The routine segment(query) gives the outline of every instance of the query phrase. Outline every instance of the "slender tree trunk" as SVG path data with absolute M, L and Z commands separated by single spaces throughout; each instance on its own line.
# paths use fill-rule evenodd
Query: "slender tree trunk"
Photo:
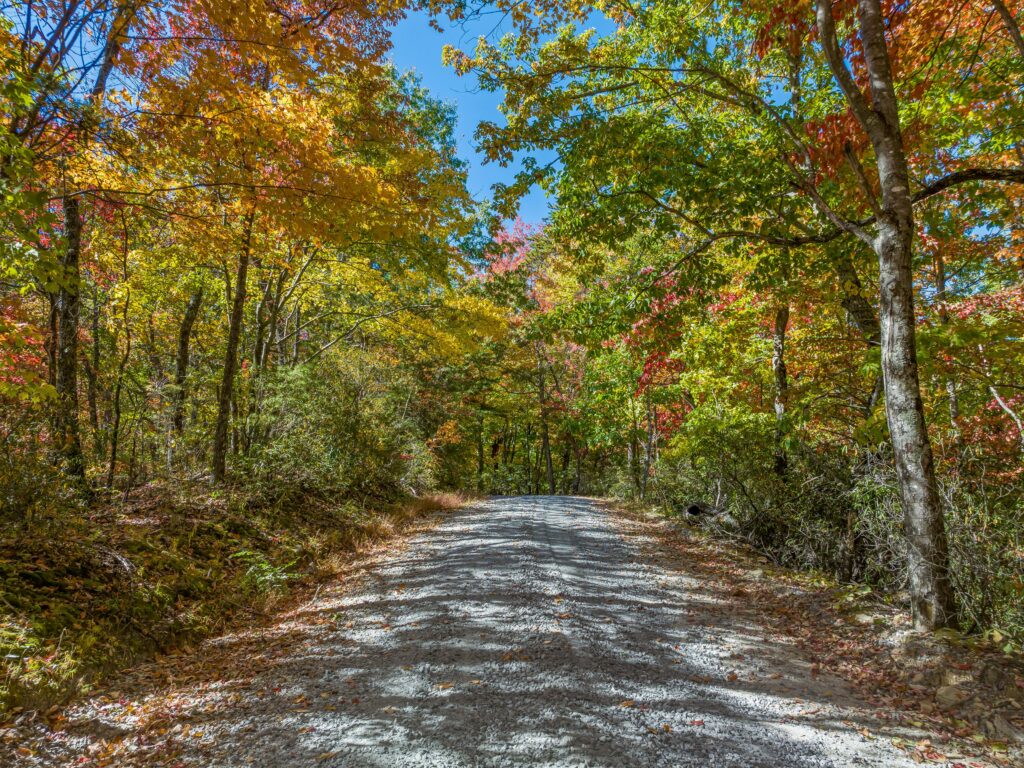
M 630 476 L 638 496 L 642 496 L 643 488 L 640 475 L 641 471 L 641 465 L 639 457 L 640 446 L 638 436 L 640 428 L 635 399 L 630 397 L 631 422 L 632 426 L 627 447 L 627 462 Z
M 47 358 L 47 383 L 55 387 L 57 367 L 59 323 L 59 305 L 58 294 L 47 292 L 47 297 L 49 306 L 48 319 L 48 336 L 45 343 L 45 347 Z
M 514 461 L 517 448 L 518 432 L 518 426 L 514 424 L 506 428 L 509 430 L 509 437 L 507 442 L 502 451 L 502 466 L 506 468 L 510 466 L 514 468 Z
M 549 431 L 545 423 L 542 427 L 542 445 L 544 456 L 545 468 L 548 491 L 549 495 L 555 495 L 557 491 L 555 481 L 549 436 Z
M 490 455 L 492 469 L 496 471 L 500 464 L 504 464 L 505 452 L 504 448 L 508 435 L 508 424 L 506 420 L 501 433 L 496 435 L 492 441 Z
M 268 339 L 264 345 L 261 357 L 256 360 L 256 364 L 262 369 L 266 368 L 273 351 L 277 346 L 277 341 L 279 334 L 280 315 L 282 304 L 282 295 L 287 274 L 282 268 L 279 273 L 275 288 L 268 325 Z
M 279 269 L 277 279 L 262 281 L 261 298 L 257 310 L 257 320 L 256 337 L 254 344 L 252 389 L 245 418 L 245 443 L 247 451 L 265 436 L 269 435 L 270 425 L 266 425 L 264 429 L 259 429 L 259 419 L 262 409 L 264 380 L 262 374 L 266 369 L 276 343 L 281 297 L 287 272 L 283 269 Z
M 556 491 L 554 473 L 550 446 L 545 384 L 544 367 L 543 361 L 538 352 L 538 361 L 539 365 L 538 374 L 540 405 L 540 421 L 543 458 L 545 465 L 546 477 L 549 495 L 555 495 Z
M 129 494 L 135 483 L 137 463 L 138 439 L 137 421 L 132 430 L 131 449 L 129 459 L 129 466 L 124 491 L 122 498 L 122 503 L 127 501 Z
M 113 414 L 110 441 L 110 453 L 106 485 L 108 489 L 113 488 L 114 484 L 119 443 L 121 416 L 121 398 L 126 367 L 130 356 L 132 339 L 128 316 L 130 293 L 126 298 L 123 319 L 126 338 L 125 350 L 119 362 L 117 376 L 113 398 Z
M 158 389 L 162 389 L 166 383 L 166 373 L 164 369 L 165 362 L 161 353 L 161 345 L 158 343 L 154 320 L 155 316 L 153 312 L 150 312 L 147 318 L 145 346 L 149 360 L 150 366 L 153 372 L 153 379 L 154 383 Z
M 54 429 L 58 452 L 69 474 L 84 482 L 86 466 L 80 439 L 77 384 L 78 354 L 77 339 L 79 328 L 82 283 L 80 269 L 83 224 L 79 196 L 66 192 L 62 198 L 65 227 L 66 247 L 62 261 L 64 284 L 59 290 L 57 300 L 57 336 L 54 383 L 58 398 Z M 89 95 L 90 112 L 77 123 L 82 152 L 88 147 L 96 111 L 101 106 L 107 82 L 120 50 L 122 38 L 135 18 L 135 4 L 130 2 L 117 8 L 105 42 L 96 77 Z
M 485 464 L 484 451 L 484 421 L 482 411 L 478 416 L 477 445 L 477 473 L 476 485 L 478 493 L 483 491 L 483 481 Z
M 564 445 L 561 463 L 560 476 L 560 485 L 564 491 L 569 491 L 568 485 L 569 469 L 571 464 L 572 456 L 572 444 L 568 439 Z
M 526 490 L 527 494 L 531 494 L 533 482 L 533 467 L 531 455 L 532 424 L 528 422 L 525 429 L 524 440 L 525 457 L 524 464 L 527 476 Z
M 93 293 L 93 307 L 91 319 L 91 332 L 92 338 L 91 353 L 86 366 L 86 371 L 88 382 L 87 392 L 90 423 L 93 435 L 93 448 L 97 460 L 101 460 L 104 448 L 100 430 L 98 404 L 99 376 L 101 357 L 101 348 L 99 335 L 100 329 L 100 312 L 99 287 L 95 285 Z
M 271 280 L 262 278 L 259 282 L 259 300 L 256 306 L 256 325 L 253 344 L 253 366 L 259 366 L 263 358 L 268 320 L 267 307 L 271 300 Z
M 863 286 L 850 255 L 844 251 L 839 251 L 832 260 L 840 283 L 840 290 L 842 295 L 841 304 L 863 337 L 867 345 L 877 347 L 881 342 L 881 333 L 880 324 L 873 307 L 866 297 Z
M 776 423 L 775 430 L 775 445 L 774 472 L 780 476 L 786 475 L 788 460 L 784 445 L 786 411 L 788 396 L 788 382 L 785 358 L 785 342 L 790 312 L 788 303 L 778 305 L 775 311 L 773 329 L 773 347 L 772 364 L 775 388 L 774 407 Z
M 654 460 L 656 436 L 651 394 L 649 385 L 645 391 L 646 423 L 646 439 L 644 460 L 641 479 L 640 496 L 641 500 L 646 498 L 649 479 Z
M 914 300 L 912 277 L 912 246 L 915 229 L 908 168 L 900 131 L 898 108 L 885 38 L 885 25 L 880 0 L 857 0 L 857 18 L 871 95 L 868 101 L 848 70 L 837 41 L 830 0 L 817 0 L 817 20 L 824 50 L 832 70 L 852 110 L 871 141 L 876 159 L 881 195 L 881 208 L 872 244 L 879 261 L 882 361 L 887 415 L 904 512 L 912 609 L 915 625 L 921 628 L 940 628 L 955 621 L 955 606 L 948 570 L 948 552 L 944 520 L 921 396 L 916 351 Z
M 541 486 L 541 467 L 543 456 L 543 449 L 538 449 L 535 454 L 534 463 L 531 469 L 531 481 L 532 493 L 535 495 L 539 495 Z
M 58 452 L 69 474 L 85 482 L 85 461 L 80 442 L 78 405 L 78 338 L 81 285 L 79 265 L 81 251 L 82 221 L 78 197 L 68 195 L 63 198 L 66 246 L 62 262 L 64 282 L 59 290 L 57 300 L 57 332 L 55 384 L 58 399 L 55 421 L 55 435 Z
M 225 478 L 233 387 L 238 364 L 238 352 L 245 304 L 247 273 L 251 249 L 252 233 L 255 214 L 251 211 L 244 220 L 243 240 L 238 259 L 233 299 L 230 315 L 221 386 L 218 391 L 218 406 L 213 445 L 212 470 L 214 482 L 221 483 Z
M 190 359 L 190 342 L 192 330 L 200 311 L 203 295 L 203 288 L 191 293 L 179 330 L 178 340 L 175 363 L 175 382 L 173 416 L 173 426 L 175 434 L 182 435 L 184 428 L 184 408 L 186 400 L 186 386 L 188 370 Z

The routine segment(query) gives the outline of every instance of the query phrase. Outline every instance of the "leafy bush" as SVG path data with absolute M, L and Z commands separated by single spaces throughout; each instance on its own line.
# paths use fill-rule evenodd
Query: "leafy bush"
M 433 484 L 433 459 L 407 409 L 413 383 L 401 380 L 399 373 L 373 356 L 349 350 L 327 367 L 306 366 L 267 374 L 260 385 L 267 391 L 258 415 L 251 419 L 252 448 L 241 465 L 256 482 L 280 495 L 288 492 L 348 495 L 392 500 L 406 493 L 424 490 Z
M 238 561 L 247 566 L 242 578 L 242 585 L 259 594 L 265 594 L 281 588 L 296 575 L 288 570 L 295 565 L 294 561 L 283 566 L 274 565 L 264 553 L 248 550 L 242 550 L 231 555 L 230 559 Z
M 653 493 L 660 506 L 680 512 L 695 502 L 715 511 L 718 529 L 757 548 L 782 566 L 825 572 L 842 580 L 860 582 L 898 593 L 907 588 L 906 555 L 902 510 L 891 454 L 885 450 L 850 452 L 839 447 L 792 438 L 787 444 L 788 467 L 783 475 L 774 472 L 774 421 L 771 414 L 702 409 L 695 412 L 663 452 Z M 978 631 L 995 627 L 1008 636 L 1024 638 L 1024 552 L 1019 533 L 1024 527 L 1024 512 L 1015 493 L 995 494 L 992 486 L 970 484 L 955 475 L 941 477 L 950 544 L 951 574 L 959 598 L 963 630 Z M 627 496 L 631 487 L 620 481 L 616 491 Z
M 85 503 L 80 493 L 60 471 L 47 454 L 42 437 L 47 433 L 47 423 L 37 414 L 26 409 L 19 418 L 0 421 L 0 523 L 22 526 L 54 519 L 59 513 L 80 511 Z M 24 407 L 13 403 L 2 403 L 0 406 Z

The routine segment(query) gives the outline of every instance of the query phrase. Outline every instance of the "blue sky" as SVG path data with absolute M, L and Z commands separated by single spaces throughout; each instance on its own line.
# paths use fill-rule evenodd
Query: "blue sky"
M 402 70 L 414 70 L 434 96 L 455 105 L 458 113 L 458 148 L 460 156 L 469 162 L 469 191 L 478 199 L 489 197 L 491 185 L 497 182 L 511 182 L 517 170 L 514 166 L 503 168 L 496 164 L 484 164 L 474 145 L 473 134 L 480 120 L 504 121 L 498 109 L 502 94 L 477 91 L 475 75 L 459 77 L 440 61 L 443 45 L 450 44 L 472 53 L 478 35 L 492 33 L 493 22 L 485 21 L 466 28 L 444 26 L 446 32 L 440 33 L 429 27 L 429 15 L 417 11 L 398 24 L 394 30 L 392 60 Z M 520 217 L 528 223 L 540 223 L 547 214 L 547 201 L 542 191 L 536 188 L 521 202 Z

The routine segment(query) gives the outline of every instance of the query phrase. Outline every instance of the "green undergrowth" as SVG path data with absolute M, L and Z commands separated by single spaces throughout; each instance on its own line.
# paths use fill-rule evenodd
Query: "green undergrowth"
M 271 500 L 238 491 L 211 493 L 208 488 L 152 485 L 135 491 L 127 502 L 97 503 L 80 515 L 33 519 L 30 524 L 9 524 L 0 539 L 0 718 L 19 709 L 45 709 L 86 690 L 105 674 L 148 655 L 178 648 L 215 633 L 241 614 L 262 615 L 294 585 L 342 572 L 352 553 L 402 532 L 427 513 L 459 506 L 462 498 L 447 493 L 394 502 L 371 510 L 351 502 L 305 497 Z
M 687 519 L 687 515 L 674 507 L 642 502 L 634 499 L 614 499 L 616 508 L 634 517 L 666 520 L 686 535 L 704 542 L 725 545 L 738 554 L 763 564 L 771 570 L 772 578 L 785 580 L 806 589 L 828 594 L 835 614 L 850 617 L 873 614 L 873 622 L 879 630 L 899 629 L 909 624 L 909 594 L 904 590 L 889 586 L 844 580 L 832 572 L 814 567 L 798 560 L 779 561 L 778 553 L 771 548 L 753 544 L 734 528 L 728 528 L 707 519 L 694 522 Z M 975 628 L 973 632 L 948 628 L 937 631 L 933 636 L 948 644 L 975 651 L 1002 653 L 1019 659 L 1024 649 L 1024 633 L 1011 634 L 1001 628 Z

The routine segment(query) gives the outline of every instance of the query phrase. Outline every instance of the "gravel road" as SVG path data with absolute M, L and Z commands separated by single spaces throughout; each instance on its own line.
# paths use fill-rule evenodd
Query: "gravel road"
M 682 572 L 659 565 L 641 552 L 636 537 L 623 537 L 602 507 L 588 500 L 558 497 L 494 498 L 456 514 L 380 562 L 357 587 L 319 596 L 279 631 L 299 638 L 268 637 L 244 662 L 245 675 L 206 693 L 219 701 L 157 731 L 175 739 L 178 765 L 298 767 L 305 766 L 413 768 L 465 766 L 908 766 L 914 764 L 882 738 L 867 736 L 865 712 L 837 679 L 812 673 L 810 662 L 751 617 Z

